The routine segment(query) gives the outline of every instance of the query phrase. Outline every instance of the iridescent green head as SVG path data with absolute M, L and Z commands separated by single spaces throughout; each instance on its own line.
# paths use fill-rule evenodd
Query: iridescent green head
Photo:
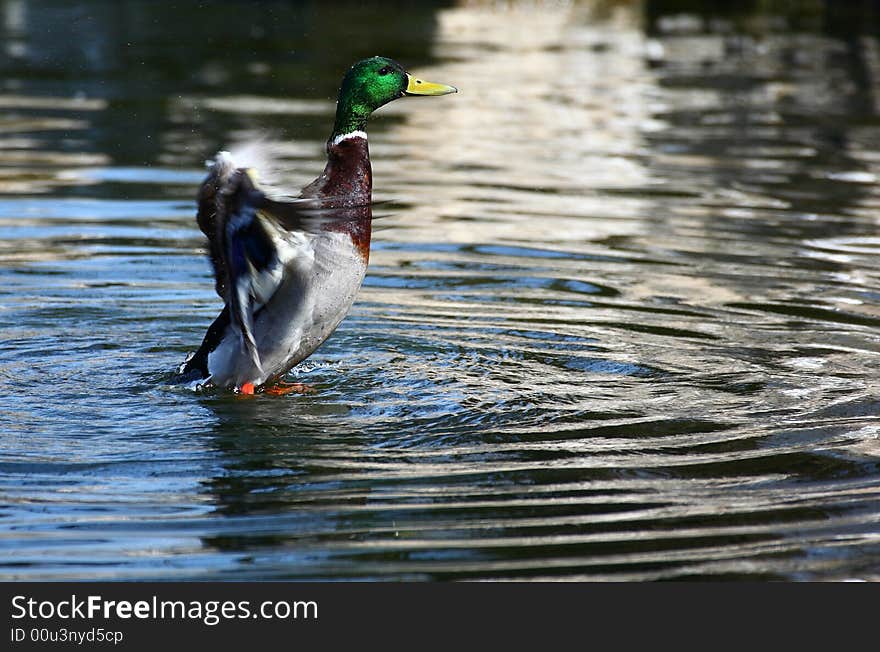
M 441 95 L 457 92 L 455 87 L 427 82 L 414 78 L 397 62 L 387 58 L 376 56 L 358 62 L 348 71 L 343 79 L 338 95 L 335 125 L 331 140 L 353 132 L 364 131 L 367 120 L 372 112 L 391 101 L 407 95 Z

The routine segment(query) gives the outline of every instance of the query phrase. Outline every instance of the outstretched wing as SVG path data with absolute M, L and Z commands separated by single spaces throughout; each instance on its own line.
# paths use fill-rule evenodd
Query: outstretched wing
M 226 164 L 232 160 L 223 158 L 221 153 L 200 191 L 199 222 L 204 231 L 214 226 L 213 236 L 210 240 L 211 259 L 214 266 L 217 292 L 224 298 L 232 322 L 241 335 L 242 345 L 256 368 L 262 373 L 259 351 L 254 336 L 254 315 L 259 308 L 268 303 L 284 280 L 284 267 L 295 257 L 307 254 L 306 233 L 319 231 L 329 222 L 339 219 L 341 211 L 321 209 L 316 201 L 303 199 L 273 200 L 257 187 L 249 171 L 241 168 L 227 169 Z M 213 192 L 214 213 L 210 215 L 206 198 Z
M 313 199 L 289 199 L 283 200 L 271 199 L 259 189 L 245 169 L 237 167 L 231 155 L 221 150 L 209 164 L 209 172 L 199 189 L 197 199 L 197 223 L 208 240 L 210 260 L 214 271 L 216 292 L 222 298 L 227 299 L 227 283 L 226 255 L 222 246 L 221 233 L 225 231 L 225 226 L 218 222 L 218 215 L 223 215 L 226 220 L 232 208 L 231 204 L 238 191 L 244 194 L 239 197 L 240 207 L 245 209 L 254 208 L 260 210 L 262 216 L 284 230 L 291 231 L 316 232 L 329 220 L 340 219 L 339 212 L 322 208 L 318 201 Z
M 221 151 L 211 163 L 209 173 L 199 190 L 197 220 L 200 228 L 209 240 L 209 256 L 214 270 L 216 291 L 224 299 L 229 320 L 240 334 L 243 348 L 257 369 L 262 373 L 259 351 L 254 336 L 254 317 L 257 311 L 271 299 L 284 280 L 284 268 L 296 258 L 310 254 L 307 233 L 342 230 L 356 232 L 348 223 L 361 223 L 371 215 L 369 203 L 342 207 L 330 198 L 305 198 L 273 199 L 257 186 L 248 170 L 236 167 L 231 156 Z M 311 261 L 317 265 L 333 265 L 336 260 Z
M 226 152 L 219 152 L 213 161 L 209 162 L 209 173 L 199 188 L 197 199 L 197 222 L 200 229 L 207 238 L 209 247 L 209 257 L 214 271 L 215 281 L 215 289 L 218 295 L 225 299 L 227 274 L 218 236 L 217 218 L 218 208 L 218 198 L 222 189 L 227 185 L 236 168 L 230 155 Z
M 255 311 L 269 300 L 281 283 L 283 268 L 275 240 L 270 231 L 272 227 L 261 214 L 258 207 L 263 198 L 263 193 L 256 188 L 247 172 L 237 169 L 217 195 L 217 234 L 221 263 L 226 272 L 225 287 L 225 299 L 233 321 L 241 335 L 242 343 L 255 366 L 262 373 L 258 350 L 253 334 L 253 320 Z

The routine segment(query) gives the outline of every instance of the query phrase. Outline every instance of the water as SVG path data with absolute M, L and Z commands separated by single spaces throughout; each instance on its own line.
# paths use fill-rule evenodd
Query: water
M 877 579 L 880 575 L 880 402 L 876 380 L 880 350 L 880 104 L 880 44 L 871 3 L 771 4 L 713 14 L 684 2 L 588 2 L 542 6 L 426 5 L 383 12 L 367 5 L 246 3 L 97 2 L 0 0 L 0 578 L 7 579 L 748 579 Z M 376 221 L 370 269 L 355 309 L 329 341 L 291 375 L 318 390 L 304 397 L 203 395 L 167 385 L 171 371 L 194 349 L 219 308 L 194 216 L 194 195 L 207 156 L 233 142 L 265 138 L 297 188 L 320 172 L 339 76 L 352 61 L 378 53 L 394 56 L 424 78 L 457 85 L 459 96 L 399 101 L 383 109 L 369 125 L 376 191 L 386 216 Z

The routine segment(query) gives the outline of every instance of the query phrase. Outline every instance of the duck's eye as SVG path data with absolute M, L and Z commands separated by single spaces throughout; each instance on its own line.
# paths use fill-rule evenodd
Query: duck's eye
M 379 70 L 378 73 L 380 75 L 386 75 L 391 73 L 392 71 L 392 67 L 390 66 L 385 66 Z

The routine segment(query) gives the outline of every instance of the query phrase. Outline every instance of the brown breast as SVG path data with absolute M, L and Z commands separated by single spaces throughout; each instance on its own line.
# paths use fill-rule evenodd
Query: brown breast
M 322 206 L 329 209 L 339 209 L 338 220 L 335 216 L 326 229 L 332 231 L 348 233 L 366 263 L 369 259 L 369 253 L 371 233 L 371 198 L 372 176 L 368 145 L 366 138 L 356 136 L 327 145 L 328 161 L 322 174 L 302 191 L 301 196 L 320 198 Z

